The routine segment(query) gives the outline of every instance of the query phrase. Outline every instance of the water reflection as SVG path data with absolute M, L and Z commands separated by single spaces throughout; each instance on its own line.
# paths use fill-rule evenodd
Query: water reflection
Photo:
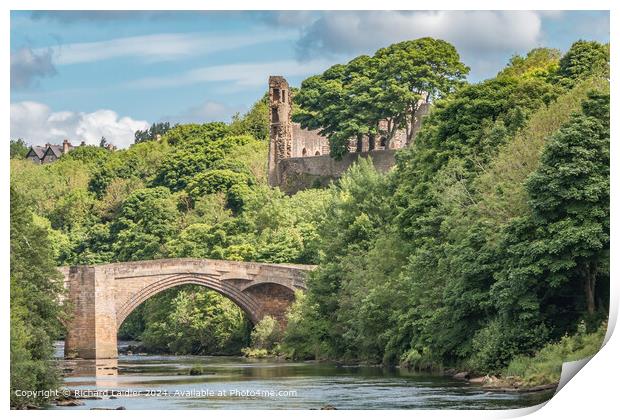
M 239 357 L 199 356 L 149 356 L 132 355 L 122 356 L 117 360 L 79 361 L 58 360 L 65 373 L 65 385 L 71 389 L 85 391 L 98 390 L 102 398 L 84 400 L 85 405 L 65 409 L 115 408 L 120 406 L 130 409 L 318 409 L 328 404 L 340 409 L 407 409 L 412 408 L 433 409 L 492 409 L 525 407 L 538 404 L 550 398 L 554 391 L 531 394 L 493 392 L 446 377 L 420 374 L 402 369 L 383 369 L 376 367 L 339 367 L 327 364 L 268 360 L 249 360 Z

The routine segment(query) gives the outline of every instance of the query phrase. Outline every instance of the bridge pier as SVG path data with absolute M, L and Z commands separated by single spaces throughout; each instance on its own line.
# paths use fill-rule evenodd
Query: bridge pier
M 102 359 L 117 358 L 117 333 L 116 312 L 114 302 L 113 282 L 108 278 L 105 267 L 99 266 L 81 266 L 70 268 L 65 278 L 65 286 L 68 290 L 68 296 L 72 309 L 72 317 L 68 326 L 65 344 L 65 358 Z

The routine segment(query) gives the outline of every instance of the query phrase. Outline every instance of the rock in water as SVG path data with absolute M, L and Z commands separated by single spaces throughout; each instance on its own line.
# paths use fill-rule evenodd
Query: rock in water
M 453 378 L 459 380 L 467 380 L 471 377 L 470 376 L 469 372 L 459 372 L 454 375 Z

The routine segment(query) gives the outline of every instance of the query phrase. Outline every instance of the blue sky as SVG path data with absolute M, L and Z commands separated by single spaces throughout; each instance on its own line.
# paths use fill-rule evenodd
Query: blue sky
M 132 143 L 134 130 L 156 121 L 199 122 L 229 119 L 233 113 L 246 111 L 264 92 L 269 74 L 283 75 L 295 86 L 307 76 L 321 72 L 332 64 L 346 61 L 360 54 L 371 54 L 377 49 L 394 42 L 426 36 L 445 39 L 456 46 L 464 62 L 472 68 L 469 81 L 478 81 L 496 74 L 513 54 L 524 54 L 534 47 L 545 46 L 566 50 L 577 38 L 609 42 L 609 13 L 584 11 L 562 12 L 495 11 L 341 12 L 201 12 L 39 12 L 11 12 L 11 138 L 21 137 L 34 145 L 68 138 L 75 143 L 83 140 L 95 144 L 102 135 L 122 148 Z

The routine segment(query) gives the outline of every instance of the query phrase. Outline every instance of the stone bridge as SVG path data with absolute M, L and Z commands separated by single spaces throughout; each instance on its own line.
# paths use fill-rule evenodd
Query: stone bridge
M 104 359 L 117 357 L 117 331 L 128 315 L 149 297 L 173 287 L 186 284 L 201 285 L 218 292 L 235 302 L 248 316 L 254 324 L 268 314 L 283 321 L 286 310 L 294 300 L 294 291 L 305 289 L 305 277 L 315 266 L 303 265 L 257 263 L 202 259 L 163 259 L 156 260 L 58 268 L 63 273 L 68 300 L 72 307 L 73 316 L 68 325 L 65 346 L 65 356 L 69 358 Z

